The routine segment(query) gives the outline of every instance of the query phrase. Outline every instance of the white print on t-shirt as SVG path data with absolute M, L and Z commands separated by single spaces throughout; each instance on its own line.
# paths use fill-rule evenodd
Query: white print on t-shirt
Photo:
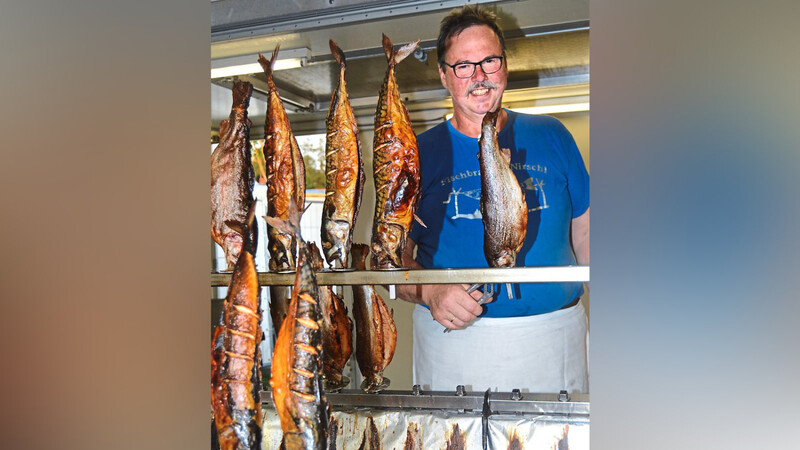
M 459 219 L 478 220 L 482 219 L 482 215 L 480 211 L 479 202 L 475 206 L 474 212 L 465 214 L 459 213 L 459 196 L 465 196 L 469 199 L 480 201 L 480 189 L 467 191 L 463 191 L 459 188 L 452 187 L 447 200 L 442 204 L 449 204 L 452 200 L 455 210 L 455 214 L 449 218 L 454 219 Z M 535 192 L 539 201 L 539 206 L 527 210 L 531 212 L 537 211 L 549 208 L 543 186 L 545 185 L 544 181 L 537 178 L 528 177 L 521 185 L 523 189 Z M 443 186 L 448 183 L 452 183 L 453 181 L 480 175 L 479 171 L 466 171 L 453 176 L 440 180 Z M 524 165 L 526 167 L 543 173 L 547 173 L 547 167 L 538 165 L 534 166 Z M 467 200 L 468 205 L 475 202 Z
M 537 192 L 537 196 L 539 193 L 539 202 L 540 206 L 535 207 L 528 210 L 530 212 L 548 208 L 549 206 L 547 205 L 546 198 L 543 187 L 544 185 L 544 181 L 537 178 L 535 184 L 531 176 L 522 183 L 522 187 L 527 190 L 532 190 Z
M 469 219 L 482 219 L 482 215 L 478 206 L 472 214 L 460 214 L 459 211 L 458 199 L 459 195 L 464 195 L 470 198 L 478 200 L 480 199 L 480 189 L 462 192 L 460 188 L 457 191 L 453 188 L 450 193 L 447 200 L 442 203 L 445 204 L 449 204 L 452 198 L 454 203 L 455 215 L 451 216 L 451 219 L 456 219 L 460 218 Z

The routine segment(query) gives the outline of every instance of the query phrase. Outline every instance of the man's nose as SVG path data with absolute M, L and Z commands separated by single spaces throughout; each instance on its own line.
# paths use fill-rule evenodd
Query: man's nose
M 474 72 L 472 78 L 478 81 L 484 80 L 488 78 L 486 74 L 483 70 L 482 65 L 478 64 L 476 64 Z

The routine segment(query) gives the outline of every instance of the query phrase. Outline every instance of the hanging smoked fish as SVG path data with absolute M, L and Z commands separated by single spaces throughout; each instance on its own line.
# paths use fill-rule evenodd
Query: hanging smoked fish
M 302 208 L 305 201 L 305 168 L 301 153 L 290 125 L 287 115 L 273 79 L 273 67 L 280 49 L 277 45 L 269 61 L 259 53 L 259 61 L 267 77 L 268 91 L 264 151 L 267 175 L 267 216 L 280 218 L 284 220 L 288 220 L 290 200 Z M 295 256 L 296 240 L 291 234 L 283 233 L 268 225 L 268 248 L 270 255 L 269 270 L 293 270 L 295 266 Z
M 320 328 L 318 288 L 312 267 L 310 251 L 300 235 L 299 228 L 300 210 L 289 211 L 289 221 L 266 217 L 268 223 L 283 233 L 295 235 L 299 244 L 298 253 L 298 263 L 288 311 L 279 331 L 272 357 L 271 386 L 273 400 L 283 433 L 283 444 L 287 450 L 300 449 L 327 450 L 328 428 L 331 411 L 323 391 L 322 372 L 322 338 Z M 295 203 L 291 202 L 290 209 L 295 208 Z
M 398 268 L 402 267 L 401 256 L 404 250 L 416 209 L 420 194 L 420 174 L 418 146 L 415 134 L 412 129 L 409 116 L 400 96 L 395 76 L 395 66 L 413 52 L 419 43 L 419 39 L 396 50 L 387 36 L 383 34 L 383 46 L 388 62 L 388 67 L 385 79 L 380 91 L 375 121 L 373 168 L 376 193 L 376 201 L 371 243 L 372 253 L 372 268 L 377 270 Z
M 353 306 L 353 311 L 356 327 L 356 357 L 359 368 L 364 378 L 360 388 L 368 393 L 379 392 L 389 386 L 390 380 L 383 376 L 383 372 L 392 360 L 395 350 L 397 338 L 397 333 L 392 314 L 382 299 L 371 285 L 357 285 L 352 287 L 354 295 Z M 351 248 L 353 259 L 353 265 L 356 270 L 366 270 L 366 262 L 369 251 L 369 247 L 365 244 L 353 244 Z
M 248 82 L 236 80 L 233 85 L 233 105 L 228 119 L 220 122 L 220 141 L 211 156 L 211 233 L 213 240 L 224 249 L 226 261 L 226 271 L 232 271 L 239 257 L 244 239 L 238 230 L 244 226 L 249 206 L 253 201 L 254 174 L 251 159 L 249 131 L 251 123 L 246 114 L 252 92 L 252 85 Z M 235 224 L 232 228 L 228 223 Z M 251 227 L 255 230 L 256 224 Z
M 342 375 L 346 364 L 350 357 L 353 349 L 352 322 L 348 315 L 346 307 L 340 296 L 333 292 L 332 286 L 318 286 L 319 294 L 319 306 L 323 351 L 322 355 L 323 369 L 323 379 L 326 392 L 337 392 L 349 384 L 350 380 L 347 376 Z M 308 244 L 309 250 L 312 260 L 312 268 L 316 271 L 323 270 L 323 259 L 316 245 L 312 242 Z
M 479 158 L 481 177 L 481 190 L 480 207 L 484 229 L 484 253 L 490 267 L 511 267 L 515 265 L 516 257 L 524 242 L 526 234 L 528 213 L 524 192 L 510 166 L 510 153 L 508 149 L 501 150 L 497 139 L 496 120 L 500 109 L 486 114 L 482 122 L 482 130 L 479 140 Z
M 330 48 L 336 62 L 339 66 L 338 87 L 333 93 L 326 123 L 326 192 L 322 215 L 321 243 L 325 258 L 333 269 L 345 269 L 349 267 L 349 255 L 354 226 L 360 207 L 365 177 L 356 120 L 348 98 L 345 80 L 346 63 L 344 52 L 330 39 Z
M 232 274 L 219 324 L 215 328 L 212 344 L 211 373 L 211 399 L 217 435 L 216 441 L 221 449 L 261 449 L 261 425 L 262 419 L 260 393 L 261 389 L 260 369 L 261 365 L 260 344 L 262 340 L 259 288 L 254 258 L 255 251 L 254 232 L 254 202 L 252 202 L 245 227 L 238 229 L 244 237 L 243 247 Z M 230 222 L 230 226 L 237 228 L 237 224 Z

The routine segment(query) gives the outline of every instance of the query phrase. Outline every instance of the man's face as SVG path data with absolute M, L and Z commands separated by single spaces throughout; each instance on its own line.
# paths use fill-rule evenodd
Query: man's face
M 456 77 L 451 66 L 439 67 L 440 78 L 443 85 L 451 94 L 455 110 L 465 114 L 482 116 L 487 112 L 497 109 L 501 104 L 502 98 L 507 82 L 507 66 L 504 59 L 502 67 L 499 71 L 486 75 L 480 66 L 476 66 L 473 75 L 467 78 L 460 78 Z M 503 56 L 501 45 L 498 38 L 488 26 L 482 25 L 477 25 L 465 29 L 459 34 L 450 38 L 444 60 L 448 64 L 452 65 L 462 62 L 479 62 L 490 56 Z

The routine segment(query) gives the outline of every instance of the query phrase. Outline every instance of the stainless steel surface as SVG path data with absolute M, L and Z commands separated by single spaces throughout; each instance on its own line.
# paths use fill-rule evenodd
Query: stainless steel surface
M 370 284 L 374 285 L 409 284 L 442 284 L 507 283 L 568 282 L 589 282 L 590 266 L 555 266 L 553 267 L 528 267 L 465 269 L 436 269 L 412 270 L 335 272 L 324 270 L 316 273 L 317 285 L 357 285 Z M 258 277 L 260 285 L 294 285 L 294 273 L 283 273 L 259 272 Z M 230 273 L 217 273 L 211 272 L 211 287 L 228 286 L 230 279 Z
M 416 427 L 422 448 L 445 448 L 447 440 L 456 432 L 456 426 L 464 441 L 464 448 L 508 449 L 514 438 L 524 448 L 554 448 L 589 449 L 589 411 L 588 396 L 573 395 L 584 401 L 558 402 L 556 394 L 522 394 L 520 400 L 511 400 L 512 393 L 466 393 L 459 397 L 453 392 L 437 392 L 416 394 L 412 391 L 384 391 L 379 394 L 365 394 L 359 391 L 347 391 L 337 394 L 326 394 L 332 406 L 335 428 L 329 431 L 335 438 L 334 449 L 372 448 L 361 444 L 370 442 L 369 431 L 373 423 L 381 449 L 405 449 L 408 427 Z M 264 419 L 263 431 L 266 448 L 278 448 L 282 435 L 276 413 L 269 400 L 269 392 L 262 392 Z
M 376 394 L 368 394 L 356 389 L 346 389 L 336 393 L 326 393 L 326 397 L 334 409 L 348 408 L 421 409 L 442 409 L 458 411 L 483 411 L 485 392 L 464 392 L 462 396 L 455 392 L 435 391 L 427 392 L 423 390 L 419 394 L 409 391 L 386 390 Z M 558 401 L 559 394 L 527 393 L 520 393 L 518 399 L 514 399 L 515 394 L 504 392 L 490 392 L 487 399 L 490 413 L 523 413 L 535 415 L 564 415 L 588 418 L 590 413 L 589 394 L 572 394 L 569 401 Z M 272 405 L 271 391 L 261 391 L 262 403 L 268 406 Z
M 296 0 L 291 2 L 270 0 L 255 2 L 251 0 L 223 0 L 211 3 L 211 42 L 286 32 L 301 32 L 307 30 L 417 14 L 426 12 L 450 9 L 469 3 L 462 0 L 398 0 L 390 1 L 360 0 Z M 480 3 L 502 3 L 514 0 L 484 1 Z

